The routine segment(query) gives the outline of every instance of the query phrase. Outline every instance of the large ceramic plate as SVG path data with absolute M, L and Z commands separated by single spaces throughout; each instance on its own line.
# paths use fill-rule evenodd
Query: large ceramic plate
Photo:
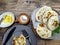
M 15 26 L 16 28 L 13 34 L 9 40 L 6 45 L 12 45 L 12 41 L 15 35 L 16 36 L 20 36 L 21 32 L 21 30 L 26 30 L 28 33 L 30 37 L 30 42 L 31 40 L 32 45 L 37 45 L 37 39 L 32 31 L 32 29 L 27 26 L 19 25 L 17 25 Z M 4 35 L 3 39 L 2 44 L 3 45 L 3 43 L 4 43 L 9 32 L 11 31 L 13 30 L 11 30 L 14 26 L 9 29 L 7 31 Z M 28 40 L 25 41 L 27 42 L 26 45 L 30 45 Z
M 36 12 L 40 9 L 38 8 L 36 9 L 32 12 L 31 19 L 32 20 L 34 29 L 35 29 L 36 29 L 39 22 L 38 22 L 35 20 Z M 60 38 L 60 33 L 58 34 L 56 34 L 50 38 L 48 39 L 55 39 L 59 40 Z M 59 22 L 60 24 L 60 16 L 58 14 Z M 37 30 L 35 30 L 35 31 L 36 31 Z

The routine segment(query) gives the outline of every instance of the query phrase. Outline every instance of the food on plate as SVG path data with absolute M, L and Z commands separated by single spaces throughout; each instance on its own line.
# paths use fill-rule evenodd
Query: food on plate
M 53 31 L 53 30 L 57 28 L 59 24 L 59 21 L 57 16 L 53 16 L 49 19 L 48 24 L 48 28 Z
M 53 16 L 57 16 L 58 18 L 58 15 L 55 11 L 51 10 L 50 10 L 46 12 L 45 13 L 43 16 L 43 23 L 47 23 L 49 19 Z
M 26 45 L 26 39 L 22 34 L 18 37 L 14 37 L 13 40 L 12 44 L 15 45 Z
M 11 23 L 12 21 L 12 16 L 10 15 L 4 15 L 3 17 L 3 21 L 1 22 L 7 23 Z
M 41 20 L 42 14 L 43 16 L 45 12 L 51 10 L 52 10 L 52 8 L 48 6 L 44 6 L 42 7 L 37 11 L 36 15 L 36 19 L 39 23 Z
M 37 34 L 42 38 L 46 39 L 52 37 L 53 32 L 56 32 L 55 30 L 59 27 L 59 19 L 58 19 L 58 13 L 50 7 L 48 6 L 44 6 L 38 9 L 37 9 L 37 12 L 35 11 L 36 13 L 35 13 L 35 18 L 34 18 L 36 21 L 33 21 L 33 18 L 32 21 L 33 23 L 36 23 L 36 24 L 33 24 L 34 27 L 36 27 L 35 29 L 36 29 Z M 34 13 L 34 12 L 33 13 Z M 58 31 L 57 32 L 58 32 Z
M 46 39 L 51 37 L 52 31 L 51 31 L 48 29 L 47 28 L 45 24 L 41 23 L 42 24 L 38 24 L 36 31 L 38 35 L 42 38 Z
M 29 22 L 29 17 L 26 13 L 22 13 L 17 17 L 19 18 L 17 18 L 20 24 L 28 24 Z
M 14 22 L 15 20 L 14 14 L 11 12 L 5 12 L 1 14 L 0 18 L 1 22 L 0 27 L 5 27 L 3 28 L 11 26 Z
M 41 20 L 42 16 L 40 15 L 36 15 L 36 20 L 39 22 L 41 22 L 42 18 Z

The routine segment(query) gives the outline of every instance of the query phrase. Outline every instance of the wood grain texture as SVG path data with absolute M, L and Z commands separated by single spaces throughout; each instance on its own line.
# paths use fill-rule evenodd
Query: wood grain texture
M 0 0 L 0 12 L 3 11 L 11 11 L 15 13 L 17 14 L 15 15 L 17 15 L 22 12 L 24 12 L 30 15 L 31 15 L 32 11 L 37 8 L 42 6 L 46 5 L 50 6 L 56 10 L 60 13 L 60 1 L 56 0 L 58 1 L 52 0 L 19 0 L 15 2 L 11 3 L 13 2 L 7 4 L 6 1 L 7 0 L 3 1 L 5 0 L 2 1 Z M 45 40 L 39 39 L 38 43 L 36 44 L 39 45 L 54 45 L 52 44 L 56 45 L 60 45 L 60 40 Z M 2 45 L 2 38 L 4 34 L 7 30 L 9 28 L 3 28 L 5 29 L 0 29 L 0 45 Z
M 48 40 L 47 42 L 46 40 L 46 45 L 60 45 L 60 40 Z
M 38 45 L 45 45 L 45 40 L 39 40 L 37 44 Z

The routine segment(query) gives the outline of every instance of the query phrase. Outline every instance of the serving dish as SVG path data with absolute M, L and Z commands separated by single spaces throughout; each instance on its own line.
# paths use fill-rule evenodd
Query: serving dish
M 36 31 L 37 25 L 40 23 L 36 21 L 35 16 L 36 18 L 36 12 L 40 9 L 38 8 L 36 9 L 32 12 L 31 18 L 33 25 L 34 30 L 37 35 L 38 35 Z M 55 39 L 59 40 L 60 38 L 60 33 L 55 33 L 54 35 L 47 39 Z M 60 22 L 60 16 L 58 14 L 59 24 Z M 55 11 L 55 10 L 54 9 L 54 11 Z M 57 13 L 58 13 L 58 12 L 57 11 Z M 39 37 L 40 37 L 40 36 L 39 35 Z

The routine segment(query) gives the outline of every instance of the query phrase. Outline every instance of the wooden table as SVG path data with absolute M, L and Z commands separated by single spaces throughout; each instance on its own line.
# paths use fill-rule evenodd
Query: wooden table
M 18 0 L 17 2 L 15 1 L 14 0 L 12 4 L 12 2 L 7 4 L 4 0 L 0 1 L 0 12 L 5 11 L 10 11 L 16 14 L 16 17 L 19 13 L 24 12 L 30 15 L 31 15 L 32 11 L 37 8 L 45 5 L 51 6 L 53 8 L 58 11 L 59 15 L 60 13 L 59 14 L 60 9 L 60 1 L 58 0 L 59 1 L 53 0 L 54 1 L 50 0 L 27 0 L 29 1 L 23 0 Z M 60 45 L 60 40 L 44 40 L 40 39 L 37 44 L 38 45 Z M 7 30 L 9 28 L 3 28 L 5 29 L 0 29 L 0 45 L 2 45 L 2 39 L 4 34 Z M 3 3 L 4 2 L 6 3 Z

